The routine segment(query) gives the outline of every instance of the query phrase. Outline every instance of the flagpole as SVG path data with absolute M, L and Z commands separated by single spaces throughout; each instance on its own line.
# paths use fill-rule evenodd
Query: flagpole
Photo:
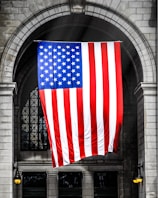
M 61 40 L 55 41 L 41 40 L 33 40 L 33 42 L 50 42 L 54 43 L 59 42 L 66 43 L 70 42 L 73 43 L 86 42 L 94 42 L 92 43 L 97 42 L 102 42 L 106 43 L 111 42 L 122 42 L 120 43 L 124 42 L 119 40 L 117 41 L 61 41 L 63 40 L 59 41 Z

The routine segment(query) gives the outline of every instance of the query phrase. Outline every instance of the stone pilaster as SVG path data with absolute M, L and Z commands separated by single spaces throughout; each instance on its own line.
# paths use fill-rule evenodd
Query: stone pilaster
M 0 193 L 0 197 L 7 198 L 11 198 L 13 194 L 13 147 L 14 149 L 13 140 L 13 89 L 15 88 L 15 84 L 13 83 L 0 83 L 0 176 L 0 184 L 1 188 Z
M 58 183 L 57 176 L 57 172 L 50 172 L 52 173 L 48 172 L 47 177 L 47 197 L 50 198 L 57 198 L 58 196 Z
M 93 176 L 93 172 L 85 171 L 87 172 L 83 172 L 83 179 L 82 183 L 83 181 L 82 186 L 83 186 L 82 191 L 83 198 L 89 198 L 94 197 L 94 191 Z
M 157 183 L 157 151 L 157 140 L 156 127 L 157 129 L 156 122 L 156 115 L 157 111 L 156 98 L 157 93 L 156 92 L 156 84 L 152 83 L 142 83 L 137 86 L 135 93 L 137 97 L 137 111 L 138 137 L 138 162 L 139 164 L 143 164 L 143 169 L 142 167 L 141 173 L 143 177 L 143 182 L 139 187 L 139 197 L 142 198 L 156 198 L 157 196 L 157 185 L 152 185 Z

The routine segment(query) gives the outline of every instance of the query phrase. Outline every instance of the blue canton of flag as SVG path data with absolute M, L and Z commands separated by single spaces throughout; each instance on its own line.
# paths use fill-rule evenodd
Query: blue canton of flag
M 81 43 L 71 43 L 51 42 L 41 42 L 39 43 L 38 54 L 38 64 L 39 62 L 38 68 L 38 75 L 39 89 L 48 89 L 67 88 L 72 88 L 76 87 L 77 88 L 82 87 L 82 66 L 81 47 Z

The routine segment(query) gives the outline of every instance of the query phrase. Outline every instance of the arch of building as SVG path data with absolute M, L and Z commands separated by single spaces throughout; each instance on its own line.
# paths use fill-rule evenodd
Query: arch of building
M 89 3 L 82 12 L 86 15 L 95 17 L 106 21 L 110 23 L 123 32 L 132 44 L 137 52 L 138 57 L 135 57 L 136 61 L 132 58 L 137 84 L 138 85 L 135 91 L 138 99 L 137 103 L 138 107 L 138 121 L 139 121 L 137 130 L 139 134 L 140 138 L 150 131 L 148 127 L 144 128 L 144 119 L 148 119 L 148 111 L 150 107 L 146 105 L 150 100 L 150 95 L 155 97 L 156 93 L 155 91 L 156 89 L 156 68 L 153 54 L 148 42 L 145 38 L 134 25 L 125 18 L 115 11 L 111 9 L 106 7 L 102 7 L 96 4 L 91 4 Z M 21 49 L 25 42 L 30 36 L 34 32 L 41 26 L 50 21 L 59 17 L 67 16 L 73 14 L 69 6 L 62 4 L 57 6 L 48 8 L 38 13 L 34 13 L 34 15 L 22 24 L 10 39 L 7 44 L 4 50 L 1 61 L 1 74 L 0 79 L 2 83 L 12 83 L 13 79 L 13 72 L 16 72 L 16 64 L 17 58 Z M 141 155 L 146 155 L 150 154 L 146 149 L 147 142 L 144 141 L 139 144 L 138 153 L 138 161 L 144 163 L 146 157 Z M 152 183 L 147 181 L 147 176 L 146 179 L 146 183 L 144 188 L 141 192 L 142 195 L 139 197 L 145 197 L 144 193 L 147 186 L 152 188 Z M 150 169 L 150 164 L 146 163 L 145 167 L 148 172 Z M 153 194 L 156 198 L 156 190 L 151 190 Z M 127 48 L 126 50 L 129 56 L 132 56 Z M 144 118 L 144 109 L 146 112 L 146 118 Z M 136 62 L 140 59 L 140 64 Z M 147 151 L 147 154 L 143 154 L 146 152 Z M 153 163 L 156 164 L 155 160 Z M 152 178 L 154 181 L 155 177 Z M 153 135 L 155 132 L 153 130 Z
M 93 5 L 94 4 L 89 4 L 84 11 L 85 15 L 93 16 L 104 20 L 114 25 L 126 35 L 133 44 L 139 56 L 141 63 L 140 68 L 135 68 L 137 79 L 137 83 L 142 81 L 147 82 L 151 82 L 156 83 L 156 70 L 153 53 L 146 39 L 133 24 L 128 21 L 128 20 L 121 16 L 115 11 L 105 7 L 97 7 L 97 4 Z M 18 28 L 17 32 L 11 37 L 6 46 L 3 53 L 1 61 L 1 72 L 2 70 L 1 81 L 4 82 L 12 82 L 13 70 L 15 65 L 15 61 L 20 49 L 27 38 L 38 28 L 45 23 L 54 19 L 58 17 L 69 15 L 72 13 L 69 7 L 64 5 L 59 5 L 57 10 L 57 6 L 48 8 L 40 12 L 35 14 Z M 140 76 L 141 70 L 143 71 L 143 76 Z M 8 75 L 5 75 L 7 71 Z

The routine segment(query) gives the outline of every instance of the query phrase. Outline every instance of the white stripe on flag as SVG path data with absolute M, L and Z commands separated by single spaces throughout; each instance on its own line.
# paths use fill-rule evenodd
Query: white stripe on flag
M 53 114 L 52 99 L 52 90 L 50 89 L 45 89 L 44 91 L 45 99 L 46 113 L 48 121 L 51 139 L 52 143 L 52 148 L 54 157 L 55 163 L 57 167 L 59 166 L 58 161 L 58 157 L 56 145 L 55 138 L 54 129 Z
M 115 135 L 116 125 L 116 79 L 115 62 L 114 45 L 114 43 L 113 42 L 109 42 L 107 43 L 108 49 L 108 62 L 109 80 L 109 103 L 110 101 L 109 108 L 109 145 L 108 150 L 109 152 L 113 152 L 113 144 Z
M 104 155 L 104 131 L 103 114 L 103 87 L 102 70 L 102 57 L 101 48 L 101 44 L 97 42 L 95 42 L 94 44 L 95 57 L 96 81 L 96 108 L 97 130 L 97 134 L 98 144 L 97 142 L 98 148 L 98 155 Z
M 66 126 L 65 119 L 66 121 L 65 115 L 64 108 L 65 110 L 64 106 L 64 102 L 63 89 L 57 89 L 56 94 L 57 92 L 57 105 L 58 113 L 59 125 L 60 135 L 62 151 L 63 157 L 63 161 L 64 165 L 68 164 L 70 163 L 69 158 L 69 152 L 67 136 L 66 130 Z
M 90 156 L 92 155 L 91 138 L 91 130 L 90 125 L 91 121 L 90 114 L 90 85 L 89 68 L 89 56 L 88 47 L 88 43 L 82 43 L 82 68 L 83 92 L 83 103 L 84 121 L 84 138 L 85 154 L 86 156 Z
M 72 88 L 71 90 L 70 88 L 70 105 L 71 119 L 72 137 L 74 152 L 74 160 L 77 161 L 80 159 L 80 151 L 79 147 L 78 134 L 78 124 L 77 109 L 77 103 L 76 92 L 76 88 Z

